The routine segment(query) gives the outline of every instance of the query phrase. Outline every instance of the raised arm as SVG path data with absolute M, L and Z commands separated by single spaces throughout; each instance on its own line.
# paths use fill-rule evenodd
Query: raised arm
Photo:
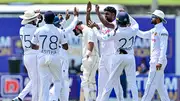
M 86 16 L 86 23 L 88 26 L 88 22 L 91 21 L 90 15 L 92 8 L 91 2 L 89 1 L 87 5 Z
M 79 12 L 75 6 L 74 11 L 74 19 L 70 25 L 66 28 L 64 29 L 64 33 L 66 33 L 72 31 L 75 27 L 77 23 L 78 19 Z
M 59 19 L 62 19 L 62 22 L 60 23 L 63 28 L 66 22 L 70 17 L 69 10 L 67 8 L 66 13 L 65 20 L 61 14 L 59 15 Z
M 115 27 L 115 26 L 112 22 L 108 22 L 103 16 L 100 12 L 99 10 L 99 6 L 97 4 L 96 7 L 96 12 L 99 18 L 99 19 L 105 27 L 114 29 Z

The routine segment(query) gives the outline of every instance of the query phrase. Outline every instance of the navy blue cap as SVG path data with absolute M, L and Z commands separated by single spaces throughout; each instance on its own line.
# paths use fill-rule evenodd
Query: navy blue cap
M 119 12 L 116 18 L 117 23 L 121 25 L 128 24 L 130 23 L 129 16 L 127 12 Z
M 50 11 L 46 11 L 48 12 L 45 12 L 44 17 L 46 22 L 52 21 L 53 23 L 55 15 L 54 12 Z

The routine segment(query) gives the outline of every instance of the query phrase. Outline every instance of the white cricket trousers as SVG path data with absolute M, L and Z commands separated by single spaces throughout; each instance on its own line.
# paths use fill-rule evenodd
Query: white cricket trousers
M 102 55 L 99 62 L 98 73 L 98 95 L 96 99 L 96 101 L 100 101 L 101 95 L 102 97 L 103 88 L 104 88 L 107 81 L 109 77 L 111 64 L 112 55 Z M 117 101 L 124 101 L 123 94 L 122 86 L 120 84 L 120 78 L 115 81 L 116 83 L 117 81 L 117 85 L 114 86 L 115 94 L 116 92 Z
M 83 75 L 79 77 L 81 77 L 81 88 L 83 89 L 84 93 L 85 101 L 95 101 L 96 99 L 96 91 L 97 91 L 95 78 L 97 69 L 98 67 L 99 57 L 97 56 L 91 56 L 87 59 L 88 58 L 84 58 L 82 61 L 81 70 L 83 71 Z
M 119 79 L 121 74 L 122 74 L 123 69 L 125 69 L 126 74 L 127 78 L 127 82 L 130 89 L 132 93 L 133 98 L 132 101 L 138 101 L 138 91 L 136 83 L 136 76 L 135 71 L 136 73 L 135 60 L 134 55 L 126 54 L 121 54 L 115 53 L 112 58 L 111 72 L 109 76 L 108 80 L 103 90 L 102 96 L 100 100 L 98 101 L 108 101 L 109 97 L 110 94 L 112 90 L 115 86 L 117 82 L 115 81 Z
M 156 88 L 160 96 L 161 101 L 170 101 L 168 94 L 167 89 L 164 83 L 164 70 L 167 64 L 167 59 L 165 59 L 160 70 L 156 70 L 156 66 L 158 62 L 158 59 L 151 59 L 150 64 L 150 69 L 147 82 L 146 85 L 145 91 L 141 101 L 151 101 L 155 92 Z
M 68 59 L 64 59 L 62 62 L 62 69 L 63 67 L 62 72 L 63 76 L 62 74 L 63 79 L 62 84 L 62 88 L 60 94 L 60 101 L 69 101 L 69 91 L 70 93 L 69 89 L 70 91 L 69 84 L 69 72 L 68 71 L 69 67 L 69 63 Z
M 51 83 L 50 79 L 52 78 L 54 81 L 54 83 L 56 83 L 54 92 L 55 96 L 55 101 L 58 101 L 58 96 L 59 98 L 60 93 L 62 78 L 62 68 L 60 68 L 61 66 L 61 56 L 59 54 L 49 55 L 44 54 L 40 54 L 38 60 L 39 71 L 40 77 L 40 88 L 39 101 L 49 101 L 49 88 Z
M 31 91 L 32 95 L 32 101 L 38 101 L 39 93 L 39 76 L 37 61 L 37 54 L 25 54 L 23 60 L 24 58 L 24 64 L 27 70 L 29 78 L 30 78 L 30 80 L 26 86 L 18 96 L 20 98 L 23 100 L 26 95 Z
M 62 83 L 61 81 L 62 85 L 60 92 L 60 96 L 59 97 L 60 101 L 69 101 L 69 75 L 68 71 L 69 67 L 69 63 L 68 59 L 63 58 L 61 65 L 62 63 Z M 50 95 L 49 93 L 50 97 L 50 101 L 53 101 L 55 98 L 54 94 L 55 92 L 55 86 L 54 85 L 56 85 L 56 84 L 55 82 L 52 88 L 50 90 Z M 54 82 L 53 79 L 52 81 Z

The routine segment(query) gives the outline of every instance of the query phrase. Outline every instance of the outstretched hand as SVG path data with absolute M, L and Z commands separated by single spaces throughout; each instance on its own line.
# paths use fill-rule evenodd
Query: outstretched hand
M 90 1 L 89 1 L 87 5 L 87 10 L 86 8 L 87 12 L 91 12 L 92 8 L 92 5 Z
M 88 22 L 88 27 L 92 28 L 95 27 L 98 29 L 100 29 L 98 25 L 94 22 L 93 23 L 90 19 Z
M 67 8 L 66 13 L 66 19 L 67 21 L 70 17 L 69 10 Z
M 96 13 L 99 13 L 99 7 L 100 9 L 99 5 L 95 5 L 95 9 Z
M 74 16 L 79 16 L 79 11 L 75 6 L 74 9 L 74 13 L 73 11 Z

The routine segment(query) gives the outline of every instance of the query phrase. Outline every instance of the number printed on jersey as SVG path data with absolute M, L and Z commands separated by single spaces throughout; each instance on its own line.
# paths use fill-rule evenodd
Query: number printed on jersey
M 40 37 L 40 43 L 41 45 L 40 46 L 42 50 L 41 51 L 42 53 L 51 54 L 56 54 L 57 52 L 58 47 L 59 49 L 58 45 L 59 47 L 59 40 L 57 36 L 55 35 L 47 36 L 49 35 L 42 35 L 38 36 Z
M 134 42 L 134 36 L 132 36 L 132 37 L 128 39 L 126 38 L 121 38 L 119 41 L 119 43 L 123 44 L 121 45 L 120 48 L 121 49 L 129 50 L 133 48 L 132 47 Z
M 28 49 L 31 48 L 31 38 L 33 38 L 29 35 L 20 35 L 21 41 L 22 39 L 22 44 L 24 49 Z

